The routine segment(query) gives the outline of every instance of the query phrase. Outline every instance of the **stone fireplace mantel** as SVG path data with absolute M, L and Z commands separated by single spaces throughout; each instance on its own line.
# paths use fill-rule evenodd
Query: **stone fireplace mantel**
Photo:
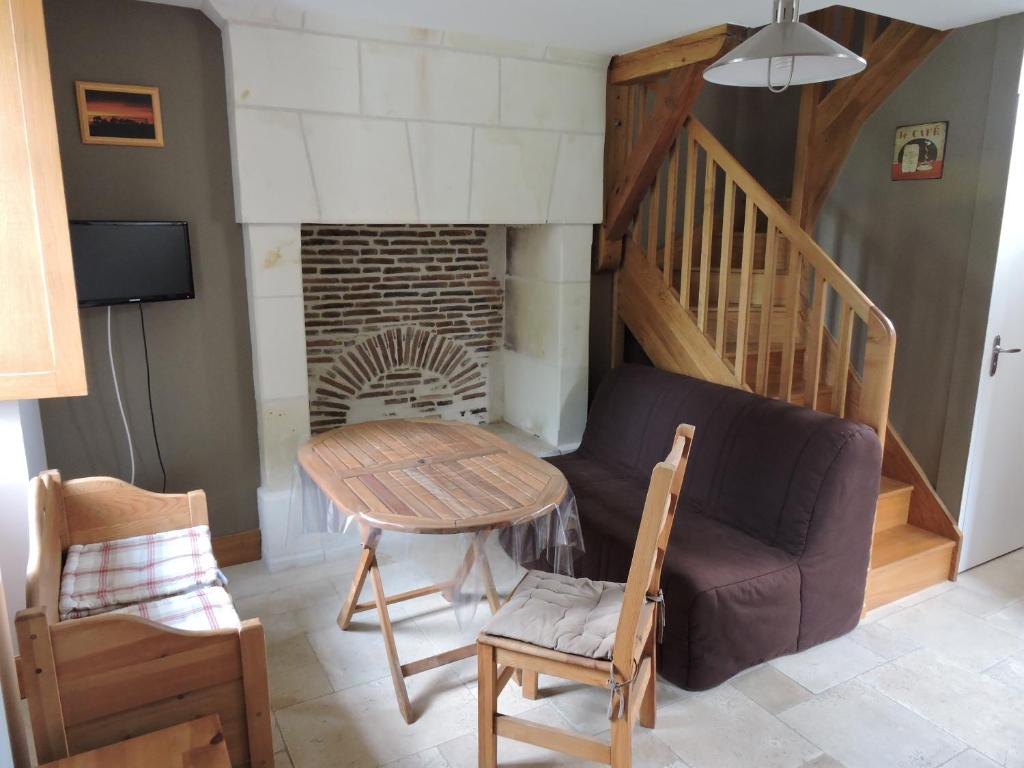
M 325 13 L 299 12 L 236 0 L 206 0 L 204 10 L 223 31 L 237 220 L 243 225 L 261 462 L 261 485 L 258 496 L 265 562 L 273 569 L 325 557 L 321 538 L 286 530 L 295 449 L 310 433 L 310 412 L 300 248 L 303 222 L 345 225 L 458 223 L 508 226 L 509 256 L 498 283 L 503 283 L 506 319 L 500 350 L 499 404 L 491 410 L 513 426 L 563 449 L 577 444 L 585 421 L 591 225 L 601 221 L 606 56 L 443 31 L 381 26 L 349 21 Z

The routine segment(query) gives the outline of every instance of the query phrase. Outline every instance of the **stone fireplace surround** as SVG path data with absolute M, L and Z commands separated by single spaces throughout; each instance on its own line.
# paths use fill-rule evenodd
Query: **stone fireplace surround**
M 561 449 L 577 444 L 585 422 L 591 226 L 601 220 L 606 56 L 443 31 L 381 26 L 243 0 L 204 0 L 203 10 L 223 31 L 237 220 L 243 225 L 260 446 L 261 486 L 257 493 L 265 563 L 272 569 L 312 562 L 348 549 L 352 544 L 303 533 L 288 522 L 295 449 L 311 433 L 301 249 L 303 222 L 328 222 L 332 225 L 461 223 L 488 226 L 507 237 L 507 261 L 491 266 L 504 294 L 505 321 L 502 342 L 491 352 L 488 418 L 502 420 Z

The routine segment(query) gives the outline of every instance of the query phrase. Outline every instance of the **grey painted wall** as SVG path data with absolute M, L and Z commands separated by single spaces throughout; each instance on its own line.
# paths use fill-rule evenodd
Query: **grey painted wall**
M 953 513 L 958 513 L 971 430 L 1006 183 L 1024 41 L 1024 14 L 955 30 L 864 125 L 818 221 L 817 240 L 892 320 L 898 335 L 891 412 L 892 421 Z M 949 120 L 947 149 L 942 180 L 891 182 L 890 169 L 895 128 L 901 124 Z
M 45 0 L 50 57 L 69 217 L 85 219 L 180 219 L 189 221 L 197 299 L 146 305 L 145 309 L 157 427 L 171 490 L 206 489 L 214 534 L 258 528 L 255 499 L 260 474 L 241 230 L 234 217 L 221 33 L 201 12 L 131 0 Z M 50 400 L 40 403 L 48 461 L 68 478 L 101 473 L 128 477 L 128 453 L 113 390 L 106 348 L 106 309 L 84 309 L 81 315 L 89 388 L 88 397 Z M 85 145 L 80 142 L 74 93 L 75 79 L 159 86 L 166 147 L 146 148 Z M 137 450 L 137 484 L 159 491 L 160 477 L 150 426 L 138 307 L 113 307 L 114 354 Z

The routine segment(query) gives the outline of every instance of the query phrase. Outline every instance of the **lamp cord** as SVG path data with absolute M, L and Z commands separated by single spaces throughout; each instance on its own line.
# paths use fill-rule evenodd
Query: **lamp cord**
M 134 485 L 135 481 L 136 468 L 133 441 L 119 387 L 112 347 L 112 307 L 108 304 L 107 311 L 107 338 L 108 354 L 115 393 L 129 449 L 131 470 L 130 471 L 130 483 Z
M 141 301 L 138 305 L 145 361 L 147 390 L 153 438 L 157 456 L 162 475 L 162 493 L 166 493 L 167 483 L 167 475 L 158 439 L 152 393 L 150 364 L 148 354 L 148 346 L 145 325 L 143 306 Z

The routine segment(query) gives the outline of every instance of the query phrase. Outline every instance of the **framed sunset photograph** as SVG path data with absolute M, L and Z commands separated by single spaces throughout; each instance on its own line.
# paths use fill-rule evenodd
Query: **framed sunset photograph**
M 95 144 L 164 147 L 159 95 L 159 89 L 155 87 L 76 81 L 76 92 L 82 143 Z

